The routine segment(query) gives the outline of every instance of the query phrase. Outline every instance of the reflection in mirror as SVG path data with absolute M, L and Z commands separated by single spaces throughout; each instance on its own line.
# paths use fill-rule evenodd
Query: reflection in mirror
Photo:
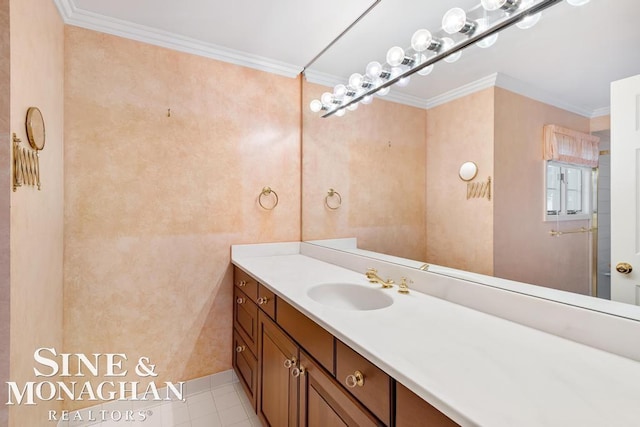
M 469 181 L 473 180 L 476 176 L 478 172 L 477 165 L 473 162 L 466 162 L 461 165 L 459 172 L 459 177 L 464 181 Z
M 357 238 L 357 247 L 364 250 L 415 260 L 411 265 L 426 263 L 458 270 L 513 280 L 569 292 L 608 298 L 610 268 L 608 232 L 609 83 L 640 73 L 640 58 L 635 53 L 640 42 L 640 28 L 634 21 L 640 10 L 640 2 L 621 0 L 613 7 L 605 1 L 592 1 L 577 9 L 564 1 L 544 11 L 539 23 L 529 30 L 511 28 L 503 32 L 491 48 L 469 47 L 456 64 L 437 63 L 429 76 L 414 75 L 406 88 L 393 87 L 389 94 L 340 117 L 321 118 L 306 106 L 334 85 L 348 80 L 350 73 L 363 71 L 371 60 L 383 62 L 389 46 L 404 46 L 417 28 L 438 28 L 444 12 L 456 6 L 467 10 L 477 2 L 444 0 L 429 2 L 396 0 L 382 3 L 308 69 L 303 84 L 303 240 Z M 580 220 L 546 221 L 545 163 L 542 156 L 543 128 L 548 123 L 600 136 L 599 180 L 595 188 L 598 216 Z M 458 174 L 461 164 L 471 159 L 477 164 L 481 181 L 492 177 L 492 199 L 467 199 Z M 343 201 L 341 209 L 333 211 L 322 205 L 327 188 L 340 188 Z M 597 225 L 597 232 L 569 233 L 552 237 L 551 230 L 589 230 Z

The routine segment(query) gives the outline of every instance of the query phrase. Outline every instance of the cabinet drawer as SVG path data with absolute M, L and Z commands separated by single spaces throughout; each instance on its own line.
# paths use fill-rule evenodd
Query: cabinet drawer
M 334 336 L 286 302 L 279 298 L 277 311 L 276 315 L 278 324 L 314 358 L 326 369 L 333 374 L 334 372 Z
M 391 411 L 392 397 L 392 379 L 384 372 L 340 341 L 336 340 L 336 380 L 345 386 L 352 394 L 375 414 L 386 426 L 391 424 Z M 362 375 L 362 381 L 355 384 L 354 381 L 358 376 L 357 371 Z
M 250 352 L 248 347 L 244 340 L 241 338 L 237 331 L 234 331 L 233 352 L 233 367 L 247 396 L 251 402 L 254 409 L 256 408 L 256 397 L 258 373 L 258 366 L 256 357 Z
M 234 267 L 234 285 L 243 291 L 252 301 L 256 301 L 258 297 L 258 282 L 246 273 L 237 267 Z
M 268 315 L 273 319 L 275 319 L 276 303 L 276 299 L 275 294 L 268 289 L 262 284 L 258 284 L 258 297 L 256 301 L 261 309 Z
M 300 376 L 300 426 L 313 427 L 339 426 L 360 427 L 376 427 L 381 425 L 379 421 L 351 395 L 347 392 L 328 374 L 308 357 L 305 353 L 301 351 L 300 365 L 306 372 Z
M 257 339 L 258 329 L 257 325 L 258 319 L 258 309 L 255 303 L 250 298 L 237 288 L 234 288 L 234 328 L 238 331 L 250 350 L 255 356 L 257 353 Z
M 459 425 L 453 421 L 414 393 L 401 384 L 396 382 L 396 427 L 419 427 L 427 425 L 435 427 L 454 427 Z

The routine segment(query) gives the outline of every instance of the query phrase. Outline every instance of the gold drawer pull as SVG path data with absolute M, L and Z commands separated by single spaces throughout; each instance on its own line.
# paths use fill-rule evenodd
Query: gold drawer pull
M 244 345 L 240 345 L 235 348 L 237 349 L 235 349 L 237 353 L 239 353 L 243 352 L 246 348 Z
M 295 378 L 302 376 L 304 376 L 306 372 L 306 369 L 303 367 L 296 367 L 291 370 L 291 375 Z
M 238 297 L 236 301 L 238 305 L 239 304 L 243 304 L 245 302 L 245 298 L 241 297 Z
M 269 300 L 268 297 L 261 297 L 257 300 L 259 305 L 263 305 L 267 304 Z
M 294 356 L 290 358 L 292 359 L 286 359 L 284 362 L 284 367 L 288 369 L 296 365 L 297 363 L 297 358 Z
M 354 374 L 348 375 L 345 380 L 345 384 L 350 388 L 353 388 L 357 386 L 362 387 L 364 384 L 364 375 L 359 371 L 355 371 Z
M 238 282 L 238 286 L 241 287 L 245 287 L 247 283 L 245 280 L 241 280 Z

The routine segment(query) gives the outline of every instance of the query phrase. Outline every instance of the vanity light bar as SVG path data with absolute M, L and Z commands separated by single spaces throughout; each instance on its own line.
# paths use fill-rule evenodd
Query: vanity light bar
M 310 106 L 312 111 L 316 112 L 325 111 L 322 117 L 328 117 L 334 115 L 343 115 L 345 108 L 353 109 L 360 102 L 369 103 L 372 95 L 384 90 L 401 81 L 406 83 L 411 75 L 429 67 L 443 59 L 453 62 L 463 49 L 494 35 L 505 29 L 537 14 L 564 0 L 510 0 L 498 2 L 499 6 L 494 10 L 488 10 L 484 6 L 486 1 L 467 12 L 457 10 L 453 13 L 447 12 L 443 21 L 449 31 L 442 28 L 432 38 L 427 49 L 423 52 L 418 52 L 411 48 L 405 50 L 403 59 L 400 55 L 402 68 L 387 64 L 393 67 L 386 80 L 381 78 L 374 82 L 370 82 L 357 88 L 348 87 L 354 95 L 349 100 L 346 96 L 338 97 L 326 91 L 323 101 L 313 100 Z M 487 24 L 486 16 L 483 25 L 478 25 L 476 21 L 468 19 L 469 15 L 477 14 L 479 7 L 485 15 L 492 14 L 504 14 L 491 24 Z M 452 32 L 463 37 L 451 44 L 442 42 Z M 590 0 L 567 0 L 571 5 L 584 4 Z M 454 23 L 444 22 L 449 18 L 460 21 Z M 430 51 L 435 54 L 427 58 L 425 53 Z M 402 48 L 393 47 L 399 54 Z M 448 44 L 452 46 L 447 49 L 442 48 Z M 322 102 L 329 99 L 331 102 Z

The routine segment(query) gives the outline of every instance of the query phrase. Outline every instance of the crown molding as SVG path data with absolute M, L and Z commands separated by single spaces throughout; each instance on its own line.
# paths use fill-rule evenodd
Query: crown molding
M 293 78 L 300 74 L 302 67 L 243 52 L 204 42 L 172 33 L 87 11 L 77 8 L 72 0 L 53 0 L 65 24 L 122 37 L 174 50 L 210 58 L 234 64 Z
M 496 85 L 498 73 L 493 73 L 493 74 L 461 86 L 426 100 L 427 109 L 429 109 L 449 102 L 455 100 Z
M 304 71 L 302 67 L 204 42 L 169 32 L 109 17 L 77 8 L 72 0 L 53 0 L 65 24 L 122 37 L 178 51 L 210 58 L 292 78 Z M 590 118 L 610 114 L 610 106 L 594 109 L 568 103 L 554 95 L 504 74 L 495 73 L 431 98 L 427 99 L 392 91 L 386 96 L 379 99 L 425 109 L 429 109 L 487 88 L 496 86 L 553 106 Z M 305 75 L 309 82 L 332 87 L 342 82 L 341 78 L 333 75 L 306 70 Z

